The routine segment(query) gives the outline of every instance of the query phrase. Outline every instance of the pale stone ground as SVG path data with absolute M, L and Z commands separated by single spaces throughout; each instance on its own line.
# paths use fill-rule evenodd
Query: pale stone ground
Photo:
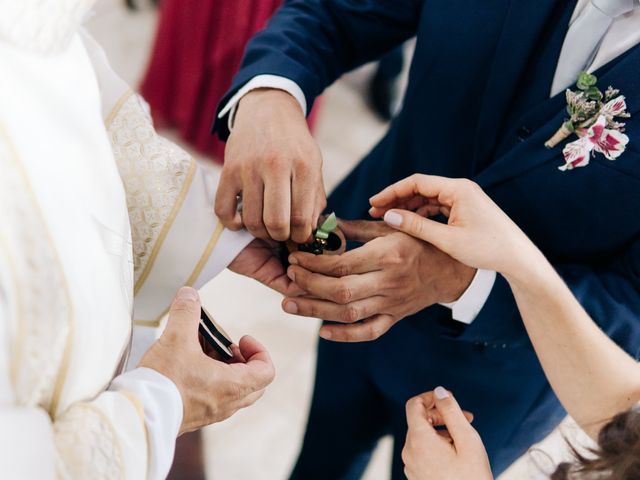
M 263 341 L 272 354 L 277 367 L 277 378 L 257 406 L 241 412 L 229 420 L 207 429 L 205 436 L 208 477 L 212 479 L 237 480 L 277 480 L 286 478 L 300 444 L 310 398 L 315 360 L 317 321 L 287 315 L 280 310 L 280 296 L 246 279 L 226 271 L 202 290 L 203 302 L 235 339 L 248 333 Z M 371 115 L 364 104 L 360 92 L 367 73 L 366 69 L 340 81 L 326 92 L 316 135 L 323 151 L 325 163 L 326 189 L 332 189 L 354 164 L 383 134 L 386 126 Z M 100 0 L 96 8 L 96 16 L 89 21 L 89 28 L 107 50 L 114 68 L 135 87 L 143 71 L 155 26 L 155 13 L 149 8 L 134 14 L 128 14 L 122 6 L 123 0 Z M 541 478 L 537 464 L 547 468 L 556 460 L 567 454 L 557 431 L 532 454 L 526 455 L 500 478 L 504 480 Z M 366 480 L 387 479 L 392 440 L 386 438 L 381 441 L 375 456 L 365 476 Z M 563 431 L 569 438 L 575 438 L 577 429 L 571 422 Z

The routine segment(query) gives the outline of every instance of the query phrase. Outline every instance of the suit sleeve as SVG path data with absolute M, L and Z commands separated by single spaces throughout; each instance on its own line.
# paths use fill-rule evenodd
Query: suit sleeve
M 275 75 L 292 80 L 303 90 L 306 99 L 307 113 L 311 109 L 314 99 L 328 86 L 344 73 L 360 65 L 377 58 L 416 34 L 423 0 L 289 0 L 274 16 L 265 30 L 259 33 L 250 41 L 240 70 L 234 79 L 231 89 L 220 102 L 218 110 L 225 105 L 234 93 L 255 76 L 263 74 Z M 226 118 L 217 119 L 214 128 L 223 140 L 229 135 Z
M 572 264 L 559 264 L 553 265 L 586 310 L 603 331 L 635 358 L 640 344 L 640 236 L 629 245 L 627 249 L 606 265 L 602 266 L 595 266 Z M 502 276 L 498 276 L 493 289 L 484 307 L 474 322 L 456 338 L 462 340 L 503 346 L 513 346 L 528 343 L 527 334 L 508 284 Z

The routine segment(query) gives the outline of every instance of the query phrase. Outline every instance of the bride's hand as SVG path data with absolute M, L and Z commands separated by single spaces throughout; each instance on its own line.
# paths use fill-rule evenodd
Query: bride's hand
M 200 301 L 196 290 L 184 286 L 179 292 L 171 307 L 167 327 L 161 336 L 145 354 L 139 366 L 153 369 L 166 376 L 177 386 L 183 401 L 183 420 L 180 430 L 181 434 L 228 418 L 238 410 L 256 402 L 273 379 L 275 374 L 274 366 L 269 355 L 262 345 L 248 335 L 241 339 L 238 346 L 231 346 L 235 357 L 230 363 L 221 362 L 204 353 L 200 342 L 198 330 L 200 314 Z
M 392 227 L 428 242 L 459 261 L 472 267 L 498 271 L 506 275 L 520 270 L 532 258 L 540 254 L 526 236 L 509 218 L 482 190 L 478 185 L 469 180 L 415 174 L 388 187 L 370 199 L 372 207 L 370 213 L 374 218 L 384 217 L 385 222 Z M 444 224 L 427 218 L 439 214 L 448 217 L 448 223 Z
M 462 479 L 489 480 L 493 479 L 487 455 L 481 439 L 476 430 L 470 425 L 471 415 L 462 411 L 451 394 L 442 387 L 437 387 L 435 391 L 422 394 L 409 400 L 406 407 L 408 430 L 402 457 L 405 467 L 405 474 L 409 480 L 455 480 Z M 443 425 L 447 430 L 438 430 Z

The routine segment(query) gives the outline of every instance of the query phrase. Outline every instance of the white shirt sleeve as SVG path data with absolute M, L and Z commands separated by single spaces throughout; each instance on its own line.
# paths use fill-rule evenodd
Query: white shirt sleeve
M 176 440 L 183 418 L 183 402 L 179 391 L 174 383 L 166 377 L 153 369 L 145 368 L 136 368 L 115 378 L 108 390 L 131 393 L 139 400 L 143 407 L 149 453 L 148 464 L 148 480 L 160 480 L 166 478 L 173 462 Z
M 475 319 L 488 299 L 496 279 L 496 272 L 487 270 L 478 269 L 470 285 L 457 301 L 449 303 L 441 303 L 440 305 L 444 306 L 452 310 L 452 318 L 466 324 L 471 324 Z
M 220 112 L 218 118 L 222 118 L 228 114 L 228 127 L 231 132 L 237 107 L 241 99 L 250 91 L 262 88 L 269 88 L 281 90 L 286 92 L 293 96 L 299 104 L 304 115 L 306 116 L 307 110 L 307 105 L 305 96 L 301 88 L 294 82 L 287 78 L 275 75 L 263 74 L 254 77 L 235 93 Z

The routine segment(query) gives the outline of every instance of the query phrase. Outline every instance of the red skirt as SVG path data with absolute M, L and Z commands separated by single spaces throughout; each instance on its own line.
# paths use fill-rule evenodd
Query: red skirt
M 141 88 L 141 93 L 150 105 L 155 121 L 161 126 L 176 128 L 182 139 L 200 152 L 222 163 L 224 154 L 224 144 L 209 133 L 217 105 L 230 86 L 234 75 L 239 69 L 246 45 L 252 36 L 264 27 L 283 0 L 164 0 L 161 5 L 160 19 L 152 55 Z

